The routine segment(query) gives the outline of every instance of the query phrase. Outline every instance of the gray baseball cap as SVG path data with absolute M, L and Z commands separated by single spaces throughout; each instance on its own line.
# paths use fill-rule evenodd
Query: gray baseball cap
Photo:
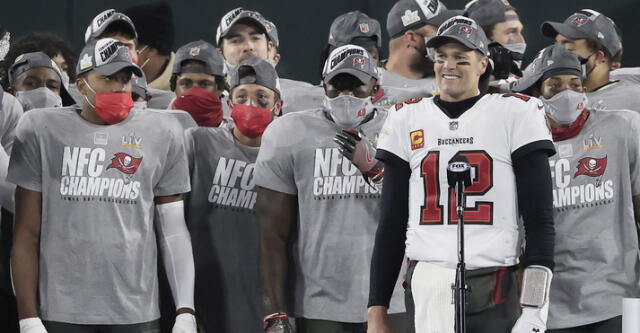
M 469 18 L 473 19 L 476 23 L 482 27 L 486 27 L 510 20 L 518 20 L 519 18 L 517 14 L 506 15 L 506 11 L 510 10 L 517 11 L 514 7 L 510 5 L 507 0 L 475 0 L 468 3 L 465 7 Z
M 8 81 L 12 87 L 17 77 L 33 68 L 41 67 L 50 68 L 59 76 L 61 81 L 60 94 L 64 106 L 66 106 L 75 104 L 75 100 L 71 96 L 68 91 L 68 86 L 69 82 L 63 76 L 61 71 L 57 65 L 49 56 L 42 52 L 30 52 L 18 56 L 8 70 Z
M 382 46 L 381 28 L 378 21 L 357 10 L 340 15 L 331 24 L 328 42 L 331 46 L 337 47 L 351 43 L 354 38 L 361 37 L 376 38 L 376 43 L 378 48 Z
M 130 18 L 126 15 L 122 13 L 117 12 L 113 9 L 107 9 L 94 17 L 92 21 L 86 30 L 84 38 L 86 43 L 91 39 L 95 39 L 102 35 L 106 28 L 112 24 L 117 22 L 121 24 L 125 27 L 130 30 L 131 35 L 137 39 L 137 32 L 135 26 Z
M 231 71 L 230 76 L 230 91 L 243 84 L 255 84 L 263 86 L 272 90 L 280 95 L 280 85 L 277 73 L 273 65 L 264 59 L 253 57 L 242 62 Z M 252 68 L 256 75 L 241 76 L 241 72 L 243 72 L 246 67 Z
M 330 82 L 336 75 L 343 73 L 351 74 L 360 80 L 364 84 L 368 83 L 372 77 L 378 80 L 377 61 L 371 57 L 365 49 L 359 46 L 348 44 L 337 48 L 331 52 L 325 63 L 322 77 L 325 84 Z
M 601 44 L 609 52 L 611 56 L 615 56 L 622 48 L 621 40 L 616 30 L 615 23 L 608 17 L 596 11 L 589 9 L 583 9 L 568 17 L 563 23 L 547 21 L 542 24 L 541 29 L 543 35 L 551 38 L 555 38 L 559 34 L 571 39 L 591 39 Z
M 387 18 L 387 31 L 391 39 L 398 37 L 405 33 L 406 31 L 418 29 L 426 25 L 433 25 L 437 27 L 442 23 L 438 17 L 438 15 L 447 8 L 438 0 L 401 0 L 394 5 L 389 12 Z
M 201 72 L 212 75 L 220 76 L 224 76 L 224 61 L 218 49 L 208 42 L 201 40 L 188 43 L 178 49 L 176 53 L 173 69 L 173 74 L 188 72 Z M 202 62 L 204 65 L 204 70 L 192 67 L 184 67 L 182 63 L 189 60 L 196 60 Z
M 217 28 L 216 39 L 219 47 L 221 43 L 221 39 L 227 35 L 234 24 L 248 21 L 254 23 L 263 30 L 267 36 L 273 43 L 277 47 L 279 47 L 279 42 L 277 29 L 274 23 L 266 19 L 263 15 L 256 11 L 248 10 L 239 7 L 232 10 L 223 16 Z
M 524 70 L 522 78 L 514 82 L 510 89 L 516 92 L 522 92 L 527 90 L 534 86 L 540 79 L 545 79 L 555 75 L 570 74 L 584 78 L 583 68 L 581 62 L 576 54 L 568 50 L 561 45 L 555 44 L 547 47 L 541 50 L 536 57 Z
M 123 69 L 130 68 L 135 75 L 142 76 L 142 70 L 133 62 L 130 50 L 126 45 L 119 41 L 111 38 L 105 38 L 97 40 L 92 40 L 88 42 L 81 52 L 77 65 L 76 71 L 78 75 L 94 70 L 104 75 L 111 75 Z
M 434 49 L 447 42 L 454 41 L 459 43 L 472 50 L 476 50 L 487 56 L 489 55 L 488 46 L 489 42 L 483 30 L 479 27 L 477 23 L 471 19 L 463 16 L 455 16 L 444 22 L 439 28 L 437 35 L 432 38 L 428 41 L 426 46 Z
M 132 80 L 132 93 L 134 93 L 141 97 L 145 98 L 149 95 L 148 91 L 148 87 L 146 79 L 146 77 L 143 72 L 143 76 L 134 76 Z

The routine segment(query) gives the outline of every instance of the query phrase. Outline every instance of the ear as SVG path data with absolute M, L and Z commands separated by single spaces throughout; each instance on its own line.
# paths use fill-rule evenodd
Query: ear
M 230 95 L 228 99 L 226 99 L 227 104 L 230 110 L 231 109 L 233 108 L 233 102 L 231 101 L 231 97 Z
M 282 109 L 284 102 L 284 101 L 280 99 L 277 103 L 276 102 L 273 109 L 274 117 L 280 117 L 282 114 Z
M 280 53 L 276 53 L 273 58 L 274 65 L 276 65 L 280 62 L 281 58 L 281 57 Z
M 86 89 L 86 85 L 85 80 L 84 80 L 79 77 L 76 80 L 76 87 L 79 92 L 84 95 L 85 94 L 84 90 Z
M 482 75 L 487 71 L 489 62 L 489 58 L 485 56 L 481 59 L 480 64 L 481 68 L 479 74 Z
M 606 63 L 607 61 L 606 55 L 603 50 L 599 50 L 598 52 L 597 50 L 596 58 L 597 64 Z
M 411 47 L 416 48 L 417 48 L 416 43 L 416 38 L 417 34 L 414 31 L 410 30 L 404 33 L 402 37 L 403 41 L 407 48 Z

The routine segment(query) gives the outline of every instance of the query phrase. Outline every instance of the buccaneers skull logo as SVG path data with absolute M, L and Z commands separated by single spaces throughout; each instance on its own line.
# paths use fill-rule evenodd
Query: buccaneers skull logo
M 143 158 L 141 157 L 134 157 L 128 154 L 121 152 L 115 154 L 113 158 L 112 157 L 111 162 L 107 167 L 107 169 L 114 168 L 120 171 L 125 174 L 131 175 L 135 173 L 140 165 Z

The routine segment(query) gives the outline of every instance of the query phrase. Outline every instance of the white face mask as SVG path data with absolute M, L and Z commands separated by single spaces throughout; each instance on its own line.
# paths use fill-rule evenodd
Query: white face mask
M 512 52 L 521 54 L 522 56 L 525 52 L 527 47 L 527 44 L 525 43 L 512 43 L 510 44 L 504 44 L 503 46 L 507 49 Z
M 41 108 L 62 107 L 62 100 L 60 96 L 49 89 L 45 87 L 42 87 L 28 91 L 17 91 L 16 97 L 22 105 L 24 112 L 32 109 Z
M 360 98 L 349 95 L 341 95 L 335 98 L 324 97 L 323 104 L 328 111 L 331 117 L 336 124 L 342 128 L 349 129 L 353 129 L 360 125 L 365 118 L 372 112 L 374 108 L 371 102 L 371 97 Z
M 561 125 L 566 126 L 572 124 L 583 111 L 587 104 L 587 97 L 585 93 L 573 91 L 573 90 L 568 89 L 554 95 L 551 99 L 547 99 L 540 97 L 545 107 L 546 112 L 548 116 Z

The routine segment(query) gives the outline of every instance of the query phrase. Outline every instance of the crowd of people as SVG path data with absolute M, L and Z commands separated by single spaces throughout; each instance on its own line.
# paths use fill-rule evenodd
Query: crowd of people
M 622 331 L 622 299 L 640 297 L 640 68 L 623 68 L 621 34 L 612 19 L 594 9 L 577 9 L 562 22 L 544 22 L 538 31 L 550 41 L 543 50 L 528 50 L 517 9 L 505 0 L 473 0 L 461 9 L 449 9 L 439 0 L 398 0 L 389 11 L 385 26 L 359 10 L 341 14 L 330 25 L 317 84 L 278 77 L 280 41 L 276 23 L 250 8 L 236 8 L 221 16 L 214 41 L 194 40 L 174 50 L 171 5 L 160 2 L 98 12 L 85 31 L 85 44 L 79 54 L 57 35 L 33 32 L 16 39 L 0 27 L 1 91 L 0 96 L 0 251 L 0 331 L 21 333 L 252 332 L 290 333 L 458 333 L 456 294 L 466 290 L 466 332 L 561 333 L 609 333 Z M 456 194 L 447 179 L 449 161 L 462 162 L 472 173 L 459 211 Z M 465 221 L 466 286 L 457 286 L 459 217 Z M 382 55 L 383 29 L 388 33 L 388 58 Z M 525 52 L 537 52 L 532 62 L 523 65 Z

